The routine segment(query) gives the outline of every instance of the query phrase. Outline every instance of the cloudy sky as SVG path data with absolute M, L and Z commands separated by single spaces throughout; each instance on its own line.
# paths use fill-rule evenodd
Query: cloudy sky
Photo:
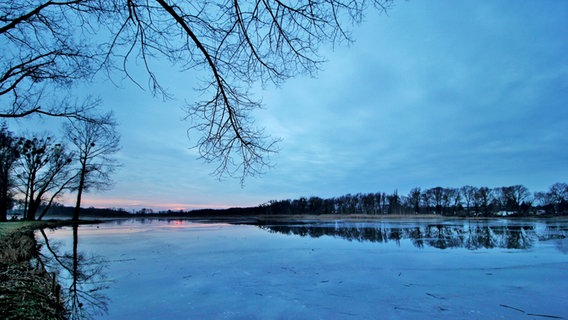
M 568 1 L 412 1 L 396 1 L 387 15 L 369 11 L 363 24 L 353 29 L 355 43 L 350 46 L 320 49 L 328 61 L 316 78 L 301 76 L 288 81 L 281 86 L 257 90 L 256 95 L 262 98 L 265 109 L 255 113 L 257 123 L 273 136 L 281 138 L 280 152 L 271 158 L 275 166 L 262 176 L 247 179 L 243 188 L 238 179 L 219 180 L 208 174 L 215 168 L 199 160 L 186 133 L 189 123 L 182 121 L 184 101 L 197 99 L 195 74 L 164 67 L 165 85 L 174 95 L 174 100 L 163 102 L 124 80 L 117 88 L 107 81 L 98 83 L 91 88 L 94 94 L 100 94 L 108 108 L 114 110 L 122 136 L 122 149 L 118 156 L 124 167 L 115 175 L 116 184 L 110 192 L 87 194 L 83 202 L 87 206 L 126 208 L 180 209 L 254 206 L 271 200 L 310 196 L 331 197 L 348 193 L 394 191 L 405 194 L 413 187 L 503 186 L 522 183 L 532 191 L 543 191 L 556 182 L 568 182 Z

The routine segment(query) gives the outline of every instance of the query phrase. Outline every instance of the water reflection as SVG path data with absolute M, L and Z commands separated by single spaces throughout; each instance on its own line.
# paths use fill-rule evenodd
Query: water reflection
M 259 227 L 270 232 L 286 234 L 291 234 L 316 238 L 323 236 L 339 237 L 351 241 L 367 241 L 379 243 L 393 242 L 400 244 L 400 240 L 409 240 L 417 248 L 432 247 L 440 249 L 455 248 L 465 248 L 469 250 L 475 250 L 484 248 L 529 249 L 538 241 L 555 240 L 560 251 L 566 253 L 566 241 L 568 237 L 568 223 L 545 222 L 501 223 L 493 221 L 467 221 L 458 223 L 444 222 L 438 222 L 434 223 L 422 222 L 411 224 L 383 223 L 373 223 L 369 222 L 353 223 L 338 222 L 330 223 L 297 223 L 289 225 L 275 223 L 260 225 Z
M 103 292 L 108 286 L 109 282 L 106 277 L 105 270 L 108 263 L 103 257 L 93 255 L 89 255 L 79 251 L 78 238 L 78 225 L 76 224 L 72 227 L 73 233 L 73 244 L 71 252 L 62 252 L 60 244 L 54 241 L 50 241 L 48 236 L 44 229 L 40 230 L 45 250 L 42 251 L 42 261 L 49 270 L 58 274 L 58 279 L 63 288 L 68 289 L 63 292 L 63 296 L 69 313 L 68 319 L 92 319 L 97 317 L 106 313 L 108 309 L 108 298 Z

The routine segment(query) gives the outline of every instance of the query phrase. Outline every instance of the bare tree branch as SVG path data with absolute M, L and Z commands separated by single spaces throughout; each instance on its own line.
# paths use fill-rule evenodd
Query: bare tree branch
M 116 70 L 142 88 L 146 87 L 140 77 L 132 69 L 141 65 L 146 75 L 147 86 L 153 94 L 168 99 L 172 96 L 163 86 L 152 62 L 166 60 L 186 71 L 199 71 L 207 74 L 202 87 L 197 89 L 202 93 L 202 101 L 192 101 L 187 105 L 188 117 L 192 122 L 189 136 L 198 135 L 196 146 L 205 161 L 219 163 L 215 173 L 220 176 L 231 175 L 245 176 L 261 173 L 269 164 L 269 156 L 277 150 L 277 139 L 270 138 L 263 129 L 256 127 L 252 113 L 261 106 L 261 101 L 253 99 L 250 89 L 255 83 L 279 85 L 284 81 L 299 74 L 315 75 L 324 61 L 317 50 L 324 43 L 352 42 L 349 28 L 362 20 L 364 11 L 372 5 L 382 11 L 387 10 L 392 0 L 258 0 L 250 1 L 228 0 L 204 0 L 190 1 L 168 0 L 105 0 L 31 1 L 17 2 L 0 0 L 0 41 L 3 45 L 0 57 L 0 117 L 22 117 L 34 114 L 70 117 L 56 109 L 25 104 L 41 96 L 47 88 L 69 88 L 78 80 L 90 80 L 97 71 L 104 70 L 112 78 Z M 80 110 L 70 116 L 78 115 Z
M 58 117 L 96 123 L 100 122 L 100 118 L 90 115 L 101 105 L 101 99 L 90 97 L 85 98 L 82 102 L 66 97 L 60 100 L 50 101 L 52 105 L 42 106 L 40 105 L 42 96 L 40 95 L 34 102 L 27 99 L 15 101 L 13 104 L 11 109 L 5 110 L 0 114 L 0 118 L 22 118 L 34 115 L 40 115 L 54 117 Z M 26 97 L 30 99 L 34 97 Z

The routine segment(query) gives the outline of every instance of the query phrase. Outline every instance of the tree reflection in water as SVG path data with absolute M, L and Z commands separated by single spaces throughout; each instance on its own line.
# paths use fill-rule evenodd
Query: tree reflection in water
M 73 246 L 71 252 L 61 252 L 59 243 L 50 243 L 45 230 L 40 230 L 44 242 L 45 250 L 42 251 L 42 261 L 49 270 L 57 273 L 59 281 L 62 287 L 67 289 L 62 292 L 69 314 L 68 319 L 92 319 L 107 312 L 108 308 L 108 297 L 104 295 L 103 290 L 107 288 L 109 283 L 104 272 L 107 266 L 107 261 L 102 257 L 92 255 L 88 256 L 78 250 L 78 224 L 73 224 Z
M 566 224 L 556 223 L 540 223 L 544 227 L 537 227 L 537 222 L 530 222 L 519 224 L 504 224 L 485 222 L 462 222 L 456 224 L 444 222 L 437 223 L 419 222 L 413 225 L 400 226 L 395 223 L 362 222 L 358 223 L 341 222 L 327 223 L 297 223 L 291 224 L 266 223 L 258 227 L 271 232 L 307 236 L 317 238 L 323 236 L 339 237 L 351 241 L 367 241 L 381 243 L 393 242 L 400 244 L 401 240 L 408 239 L 417 248 L 432 247 L 440 249 L 453 248 L 464 248 L 471 250 L 496 248 L 517 249 L 527 249 L 533 246 L 537 241 L 555 240 L 563 240 L 568 238 L 568 228 Z

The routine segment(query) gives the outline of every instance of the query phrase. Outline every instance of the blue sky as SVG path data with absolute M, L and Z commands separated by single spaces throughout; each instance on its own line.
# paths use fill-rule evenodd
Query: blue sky
M 164 84 L 174 96 L 173 100 L 163 101 L 125 81 L 117 88 L 108 81 L 101 81 L 91 86 L 88 91 L 103 98 L 105 107 L 114 110 L 122 136 L 122 149 L 118 156 L 124 167 L 115 175 L 116 186 L 110 191 L 85 195 L 84 204 L 102 207 L 180 209 L 258 205 L 269 200 L 313 196 L 328 197 L 360 192 L 397 191 L 405 195 L 413 187 L 503 186 L 522 183 L 532 191 L 543 191 L 556 182 L 568 182 L 568 1 L 397 1 L 386 15 L 369 10 L 363 23 L 352 30 L 356 43 L 348 46 L 324 47 L 319 50 L 328 60 L 316 77 L 300 76 L 276 87 L 255 90 L 255 94 L 263 99 L 264 109 L 254 113 L 257 123 L 273 136 L 281 138 L 280 151 L 271 158 L 275 166 L 260 177 L 248 178 L 242 188 L 238 179 L 219 180 L 208 174 L 215 168 L 199 160 L 186 133 L 189 123 L 183 120 L 183 102 L 198 99 L 196 91 L 198 74 L 179 71 L 166 65 L 159 68 Z

